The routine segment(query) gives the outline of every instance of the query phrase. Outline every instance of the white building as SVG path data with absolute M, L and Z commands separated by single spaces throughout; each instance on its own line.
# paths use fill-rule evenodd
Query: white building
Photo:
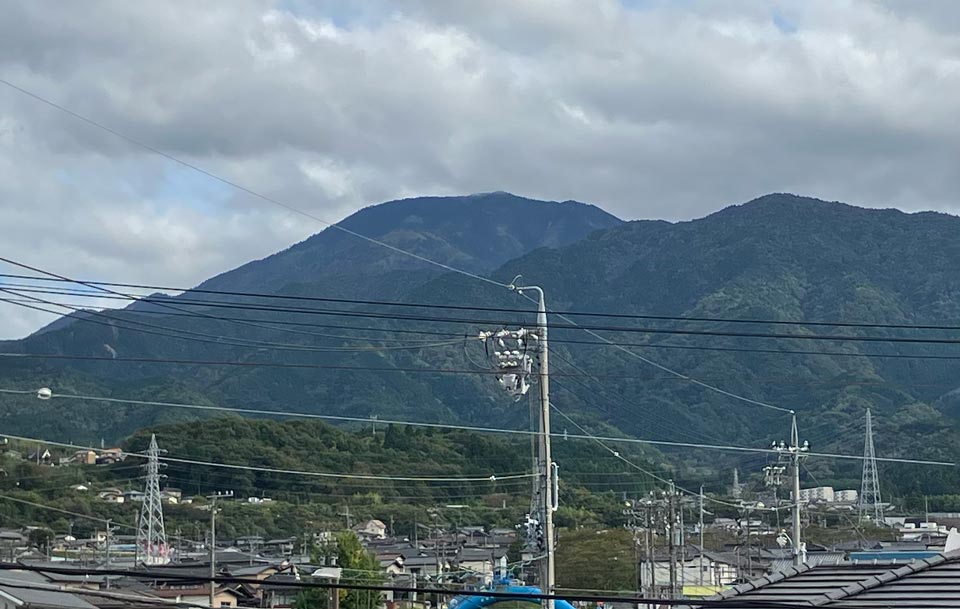
M 839 503 L 843 503 L 856 504 L 859 498 L 859 493 L 855 490 L 840 490 L 835 492 L 835 501 Z
M 361 523 L 355 526 L 353 530 L 360 537 L 364 539 L 383 539 L 386 537 L 387 527 L 383 522 L 377 519 L 373 519 Z
M 832 486 L 822 486 L 806 489 L 801 489 L 800 494 L 800 498 L 801 502 L 812 503 L 820 503 L 824 502 L 831 503 L 835 501 L 835 492 Z

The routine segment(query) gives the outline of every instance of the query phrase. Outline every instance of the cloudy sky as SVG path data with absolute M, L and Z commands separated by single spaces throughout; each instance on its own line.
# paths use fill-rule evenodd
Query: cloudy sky
M 797 0 L 793 1 L 597 0 L 372 1 L 70 2 L 0 0 L 0 78 L 189 162 L 334 222 L 366 204 L 417 194 L 456 194 L 500 190 L 546 199 L 576 199 L 595 203 L 624 218 L 691 218 L 771 191 L 788 191 L 869 206 L 960 213 L 958 157 L 960 150 L 960 6 L 951 1 Z M 0 224 L 5 228 L 3 254 L 69 275 L 100 279 L 186 285 L 279 249 L 323 228 L 106 134 L 7 86 L 0 84 Z M 4 304 L 0 337 L 22 336 L 47 318 Z

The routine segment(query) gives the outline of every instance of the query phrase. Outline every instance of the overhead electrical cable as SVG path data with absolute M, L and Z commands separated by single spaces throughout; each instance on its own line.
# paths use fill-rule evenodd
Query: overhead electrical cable
M 867 336 L 847 334 L 807 334 L 764 332 L 744 332 L 720 330 L 698 330 L 678 328 L 590 325 L 581 324 L 559 314 L 555 315 L 568 323 L 564 324 L 548 323 L 548 330 L 579 330 L 586 331 L 607 345 L 616 346 L 618 342 L 594 333 L 598 331 L 625 333 L 744 338 L 824 341 L 960 345 L 960 338 L 885 336 Z M 312 307 L 282 307 L 244 303 L 218 301 L 177 299 L 180 305 L 185 306 L 288 313 L 408 321 L 415 321 L 461 325 L 514 325 L 517 320 L 497 319 L 466 318 L 338 309 L 324 309 Z M 162 306 L 169 299 L 139 298 L 137 302 Z M 211 320 L 224 321 L 215 315 L 195 313 Z M 14 291 L 0 285 L 0 290 L 10 293 Z M 174 310 L 192 312 L 177 306 Z M 26 293 L 30 289 L 21 289 L 15 291 Z M 8 260 L 0 257 L 0 261 Z M 526 311 L 532 315 L 534 311 Z
M 507 287 L 507 285 L 477 274 L 442 263 L 346 228 L 339 223 L 334 223 L 272 197 L 260 193 L 239 183 L 223 177 L 194 164 L 142 142 L 119 131 L 76 112 L 4 79 L 0 79 L 0 83 L 89 125 L 109 133 L 133 145 L 158 155 L 172 162 L 259 199 L 321 223 L 329 227 L 376 245 L 448 271 L 454 272 L 499 287 Z
M 322 478 L 357 480 L 460 483 L 473 482 L 491 482 L 534 477 L 535 473 L 510 473 L 468 477 L 440 476 L 436 477 L 424 476 L 401 476 L 324 472 L 232 464 L 174 457 L 163 455 L 159 457 L 160 461 L 218 468 Z M 94 447 L 52 441 L 39 438 L 27 437 L 5 433 L 3 436 L 11 439 L 74 449 L 99 450 Z M 125 455 L 147 460 L 148 455 L 142 453 L 123 451 Z
M 238 183 L 220 176 L 125 134 L 5 79 L 0 79 L 0 83 L 16 91 L 86 124 L 106 132 L 129 143 L 196 172 L 209 178 L 292 212 L 318 221 L 328 226 L 390 250 L 438 267 L 467 276 L 488 284 L 513 290 L 513 284 L 505 284 L 416 254 L 348 229 L 337 223 L 332 223 L 277 199 L 262 194 Z M 616 348 L 645 363 L 659 368 L 706 389 L 733 399 L 776 410 L 792 412 L 786 409 L 735 393 L 704 382 L 660 364 L 625 347 Z M 591 329 L 587 332 L 605 342 L 611 342 Z
M 68 399 L 82 401 L 97 401 L 138 406 L 151 406 L 227 412 L 291 418 L 328 420 L 369 424 L 405 426 L 527 436 L 539 436 L 540 432 L 527 429 L 509 429 L 490 427 L 410 421 L 393 419 L 355 417 L 297 412 L 290 412 L 186 403 L 117 398 L 102 396 L 51 392 L 50 399 Z M 598 436 L 590 433 L 576 434 L 552 432 L 550 437 L 620 443 L 718 450 L 738 452 L 778 454 L 773 449 L 728 445 L 639 439 L 630 437 Z M 952 462 L 877 457 L 877 461 L 942 466 L 955 466 Z M 863 456 L 812 452 L 807 454 L 828 458 L 862 460 Z M 0 394 L 27 395 L 36 395 L 38 391 L 0 388 Z M 33 438 L 26 438 L 28 442 L 46 442 Z M 8 438 L 23 439 L 8 434 Z M 133 452 L 137 456 L 146 457 Z
M 258 298 L 366 305 L 508 313 L 531 313 L 526 309 L 448 304 L 338 298 L 303 295 L 203 289 L 85 280 L 74 280 L 25 275 L 0 273 L 0 277 L 71 283 L 78 282 L 83 284 L 189 293 L 247 297 Z M 748 324 L 886 329 L 960 331 L 960 325 L 830 321 L 773 319 L 641 314 L 557 309 L 549 312 L 557 315 L 681 322 Z M 86 292 L 78 295 L 97 294 L 94 292 Z M 35 287 L 24 284 L 19 287 Z
M 178 328 L 174 328 L 132 320 L 126 320 L 126 322 L 163 331 L 179 333 L 221 342 L 228 342 L 239 343 L 239 346 L 262 347 L 284 350 L 315 351 L 326 351 L 334 348 L 286 343 L 279 343 L 219 335 L 215 335 Z M 36 297 L 28 297 L 48 305 L 59 306 L 89 315 L 103 316 L 102 313 L 76 308 Z M 68 278 L 5 258 L 0 256 L 0 261 L 64 279 Z M 177 311 L 188 312 L 197 312 L 170 305 L 165 302 L 154 302 L 150 304 Z M 237 321 L 232 323 L 273 330 L 278 329 L 269 326 L 247 321 Z M 19 296 L 25 296 L 20 292 L 26 290 L 11 290 L 0 285 L 0 291 Z M 128 297 L 132 300 L 139 302 L 146 300 L 133 297 L 108 290 L 113 294 Z M 214 320 L 221 321 L 216 316 L 200 314 Z M 343 350 L 348 348 L 342 347 L 337 350 Z M 108 288 L 98 288 L 104 290 Z M 293 331 L 299 333 L 302 331 Z
M 668 343 L 647 343 L 623 342 L 618 340 L 600 341 L 592 341 L 551 337 L 550 343 L 583 345 L 602 347 L 637 347 L 647 349 L 769 354 L 891 359 L 946 360 L 960 360 L 960 355 L 950 355 L 812 350 L 738 347 L 726 347 L 706 345 L 684 345 Z M 301 321 L 257 319 L 258 321 L 274 325 L 286 325 L 396 334 L 405 334 L 448 337 L 463 336 L 454 332 L 390 327 L 356 326 L 337 324 L 324 324 Z M 148 310 L 132 310 L 121 308 L 100 308 L 99 312 L 108 311 L 122 312 L 125 316 L 146 314 L 175 317 L 204 318 L 207 316 L 189 313 Z M 408 339 L 362 336 L 334 335 L 310 332 L 315 336 L 356 341 L 401 342 L 414 346 Z M 0 298 L 0 302 L 7 302 L 11 304 L 21 304 L 35 302 L 25 299 Z M 78 308 L 85 312 L 90 310 L 77 303 L 58 303 L 57 306 Z M 226 321 L 241 321 L 247 318 L 242 318 L 218 316 L 218 319 Z M 54 314 L 62 313 L 38 307 L 28 307 Z M 424 342 L 434 342 L 429 339 L 418 339 Z M 80 321 L 78 317 L 73 318 Z

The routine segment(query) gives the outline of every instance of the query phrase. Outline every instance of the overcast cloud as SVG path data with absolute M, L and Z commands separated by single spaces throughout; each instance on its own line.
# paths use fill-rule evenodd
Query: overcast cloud
M 767 192 L 787 191 L 870 206 L 958 213 L 960 130 L 960 6 L 950 1 L 799 0 L 794 2 L 520 0 L 385 2 L 228 1 L 218 2 L 59 2 L 0 0 L 0 76 L 156 147 L 334 222 L 367 204 L 404 196 L 506 190 L 533 197 L 591 201 L 624 218 L 690 219 Z M 165 161 L 0 85 L 0 224 L 5 228 L 3 254 L 77 277 L 186 285 L 289 245 L 323 228 Z M 51 317 L 4 305 L 0 337 L 20 337 Z

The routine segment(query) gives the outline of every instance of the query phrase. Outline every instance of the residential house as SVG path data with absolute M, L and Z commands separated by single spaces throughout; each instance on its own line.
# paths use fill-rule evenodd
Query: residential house
M 137 490 L 129 490 L 123 492 L 123 497 L 125 502 L 142 502 L 145 500 L 145 496 L 144 492 Z
M 696 547 L 687 546 L 679 553 L 676 564 L 677 582 L 683 587 L 685 596 L 706 596 L 734 583 L 741 577 L 758 576 L 764 573 L 766 564 L 758 557 L 748 557 L 744 548 L 742 552 L 723 552 L 701 551 Z M 668 555 L 658 553 L 654 558 L 653 565 L 646 561 L 640 563 L 641 589 L 650 589 L 651 579 L 655 588 L 659 590 L 668 590 L 670 583 L 670 559 Z
M 210 589 L 207 584 L 199 585 L 177 586 L 167 586 L 154 588 L 150 593 L 154 596 L 181 604 L 192 605 L 210 606 Z M 240 600 L 243 596 L 238 590 L 230 587 L 223 586 L 216 588 L 214 599 L 214 607 L 225 607 L 234 608 L 238 606 Z
M 0 609 L 98 609 L 80 595 L 57 590 L 58 586 L 51 583 L 41 574 L 27 571 L 9 570 L 0 573 Z
M 110 465 L 124 460 L 126 456 L 120 448 L 113 448 L 101 450 L 96 458 L 96 465 Z
M 492 583 L 495 572 L 503 563 L 505 567 L 506 548 L 485 548 L 463 547 L 458 552 L 455 566 L 458 571 L 475 574 L 479 580 L 486 584 Z
M 371 519 L 354 526 L 353 531 L 362 539 L 386 539 L 387 527 L 382 521 L 375 519 Z
M 742 584 L 705 600 L 716 602 L 724 601 L 733 607 L 739 602 L 761 607 L 763 603 L 801 605 L 827 608 L 858 607 L 960 607 L 960 552 L 953 551 L 903 564 L 885 564 L 872 561 L 858 564 L 795 567 Z
M 293 553 L 298 541 L 297 538 L 284 538 L 280 539 L 270 539 L 263 543 L 263 551 L 273 556 L 289 556 Z
M 160 494 L 161 498 L 161 502 L 171 504 L 179 504 L 181 500 L 182 496 L 182 492 L 178 489 L 167 488 L 162 490 Z
M 107 488 L 98 492 L 98 498 L 109 503 L 124 503 L 125 499 L 124 492 L 118 488 Z
M 49 450 L 44 448 L 40 448 L 28 455 L 27 460 L 33 463 L 44 465 L 53 465 L 53 458 Z
M 98 455 L 96 451 L 90 450 L 77 450 L 69 459 L 70 462 L 82 465 L 95 465 L 97 460 Z

